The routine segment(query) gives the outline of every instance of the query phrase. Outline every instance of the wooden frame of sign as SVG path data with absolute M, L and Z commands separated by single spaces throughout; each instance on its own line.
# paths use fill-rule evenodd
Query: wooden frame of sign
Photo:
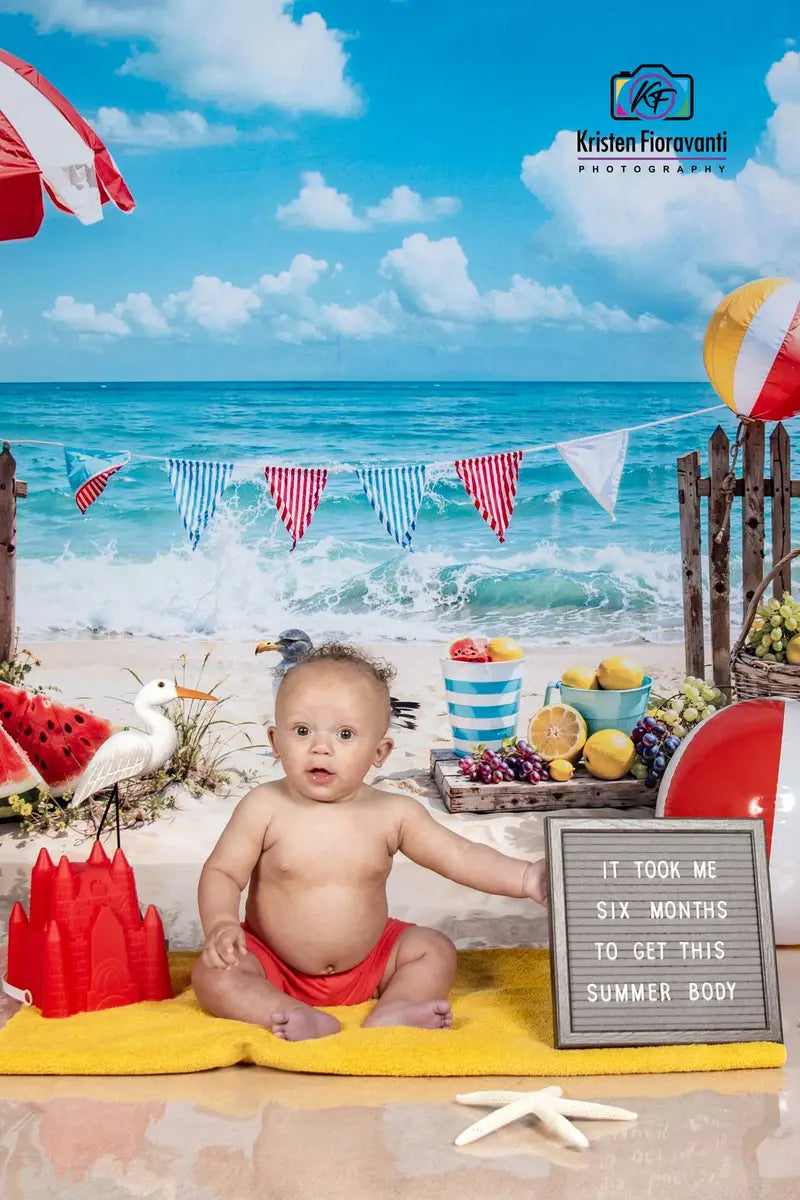
M 653 819 L 594 819 L 546 816 L 545 831 L 550 883 L 549 913 L 555 1044 L 558 1048 L 783 1040 L 764 825 L 760 820 Z

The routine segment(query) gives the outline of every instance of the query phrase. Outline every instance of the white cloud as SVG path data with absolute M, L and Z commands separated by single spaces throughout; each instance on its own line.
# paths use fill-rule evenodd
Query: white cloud
M 394 327 L 392 322 L 378 309 L 379 300 L 355 305 L 351 307 L 344 307 L 337 304 L 329 304 L 322 306 L 319 315 L 319 321 L 322 327 L 337 335 L 358 340 L 367 340 L 390 333 Z
M 171 149 L 190 148 L 211 145 L 229 145 L 240 141 L 267 140 L 277 136 L 275 132 L 267 128 L 254 132 L 243 132 L 233 125 L 208 122 L 201 113 L 185 110 L 170 112 L 148 112 L 131 115 L 116 107 L 100 107 L 90 123 L 104 142 L 140 148 L 153 149 L 167 148 Z
M 284 224 L 300 227 L 341 231 L 359 231 L 367 228 L 367 223 L 354 214 L 351 197 L 326 184 L 322 174 L 314 171 L 302 174 L 302 185 L 298 196 L 290 202 L 277 208 L 275 217 Z
M 163 306 L 164 311 L 169 317 L 190 319 L 212 333 L 226 335 L 250 321 L 253 312 L 260 308 L 261 301 L 254 288 L 242 288 L 213 276 L 196 275 L 189 289 L 168 296 Z
M 453 323 L 559 324 L 577 327 L 589 326 L 607 332 L 652 332 L 664 323 L 647 313 L 634 319 L 622 309 L 609 307 L 600 302 L 582 303 L 569 285 L 545 285 L 516 273 L 512 276 L 511 287 L 506 290 L 493 289 L 482 295 L 470 278 L 467 258 L 458 240 L 453 237 L 432 241 L 424 234 L 418 233 L 405 238 L 400 248 L 389 251 L 380 264 L 381 273 L 394 282 L 399 296 L 409 311 L 435 318 L 443 329 L 453 330 Z
M 77 334 L 95 334 L 110 337 L 126 336 L 131 332 L 128 324 L 117 315 L 111 312 L 98 312 L 93 304 L 80 302 L 70 295 L 60 295 L 56 299 L 51 310 L 44 310 L 43 316 Z
M 316 283 L 328 267 L 328 263 L 321 259 L 315 259 L 303 252 L 294 257 L 288 269 L 275 275 L 265 274 L 259 280 L 258 285 L 266 295 L 287 295 L 305 292 Z
M 441 216 L 451 215 L 459 211 L 460 203 L 457 198 L 448 196 L 434 197 L 427 201 L 406 185 L 398 185 L 377 205 L 366 209 L 366 219 L 376 223 L 416 223 L 434 220 Z
M 728 290 L 749 278 L 774 274 L 796 274 L 800 265 L 800 116 L 800 54 L 789 50 L 766 74 L 767 88 L 777 107 L 769 119 L 760 145 L 736 175 L 676 174 L 678 163 L 672 159 L 670 173 L 578 173 L 574 131 L 560 131 L 549 148 L 523 158 L 521 181 L 551 213 L 547 242 L 582 256 L 591 255 L 611 266 L 626 280 L 652 289 L 655 279 L 662 294 L 690 300 L 701 309 L 709 312 Z
M 112 313 L 119 318 L 125 320 L 137 330 L 147 335 L 156 337 L 169 335 L 170 329 L 162 311 L 156 306 L 149 295 L 143 291 L 139 293 L 130 293 L 125 300 L 115 305 Z
M 380 272 L 395 283 L 401 295 L 412 310 L 437 317 L 467 320 L 476 319 L 480 316 L 481 300 L 478 290 L 469 277 L 467 258 L 458 240 L 451 236 L 432 242 L 425 234 L 416 233 L 405 238 L 401 247 L 388 252 L 380 262 Z
M 396 186 L 389 195 L 374 206 L 366 208 L 363 216 L 356 214 L 352 198 L 326 183 L 324 176 L 319 172 L 313 171 L 302 174 L 302 184 L 298 197 L 276 209 L 276 218 L 284 224 L 300 227 L 360 233 L 375 224 L 403 224 L 427 222 L 458 212 L 461 203 L 454 197 L 442 196 L 424 200 L 422 196 L 405 185 Z
M 778 61 L 771 66 L 767 74 L 765 82 L 771 100 L 777 105 L 786 102 L 800 102 L 800 53 L 790 50 Z
M 356 88 L 346 76 L 348 57 L 344 50 L 345 34 L 328 26 L 320 12 L 310 12 L 295 21 L 293 0 L 138 0 L 5 0 L 1 10 L 28 13 L 36 17 L 43 32 L 59 29 L 90 36 L 140 44 L 123 64 L 122 72 L 161 82 L 198 100 L 214 102 L 231 109 L 250 110 L 269 104 L 293 113 L 318 112 L 341 117 L 358 115 L 363 104 Z

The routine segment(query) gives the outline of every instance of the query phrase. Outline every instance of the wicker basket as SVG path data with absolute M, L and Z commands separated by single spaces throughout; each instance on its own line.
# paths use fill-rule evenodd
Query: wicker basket
M 731 675 L 734 698 L 740 700 L 776 696 L 800 699 L 800 666 L 784 663 L 766 662 L 743 650 L 747 634 L 755 617 L 757 609 L 766 590 L 784 565 L 800 555 L 799 547 L 778 561 L 756 590 L 746 614 L 740 635 L 731 653 Z

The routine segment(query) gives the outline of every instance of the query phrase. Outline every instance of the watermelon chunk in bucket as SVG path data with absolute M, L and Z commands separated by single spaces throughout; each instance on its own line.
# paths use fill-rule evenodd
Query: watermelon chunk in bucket
M 23 750 L 53 796 L 72 790 L 98 748 L 112 735 L 112 726 L 109 721 L 74 707 L 60 704 L 41 694 L 32 695 L 25 691 L 0 681 L 0 721 L 6 732 Z
M 15 795 L 21 795 L 29 790 L 43 785 L 42 778 L 23 751 L 4 729 L 0 725 L 0 799 Z

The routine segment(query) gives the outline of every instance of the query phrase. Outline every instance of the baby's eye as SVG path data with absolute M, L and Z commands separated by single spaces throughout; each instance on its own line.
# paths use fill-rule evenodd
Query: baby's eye
M 354 731 L 346 728 L 339 731 L 339 738 L 344 741 L 347 741 L 352 739 L 354 735 Z
M 304 725 L 299 725 L 294 728 L 294 732 L 300 737 L 304 737 L 308 736 L 309 732 L 309 728 Z

